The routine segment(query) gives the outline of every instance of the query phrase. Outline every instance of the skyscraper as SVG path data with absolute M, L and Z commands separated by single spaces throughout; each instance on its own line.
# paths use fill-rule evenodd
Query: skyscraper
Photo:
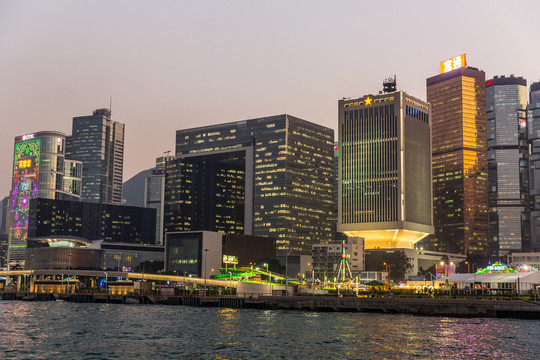
M 91 116 L 73 117 L 72 136 L 67 138 L 67 151 L 66 155 L 69 159 L 81 161 L 83 165 L 82 171 L 83 175 L 81 197 L 82 201 L 103 203 L 122 204 L 122 186 L 124 143 L 124 124 L 111 120 L 111 113 L 109 109 L 96 109 Z
M 205 230 L 210 231 L 218 231 L 230 234 L 243 234 L 252 235 L 253 212 L 252 207 L 245 204 L 253 204 L 253 175 L 246 179 L 246 157 L 253 158 L 252 149 L 245 149 L 222 150 L 193 154 L 185 154 L 168 161 L 165 172 L 164 221 L 165 232 L 189 231 Z
M 51 131 L 43 131 L 15 137 L 12 180 L 12 187 L 10 196 L 9 253 L 9 262 L 13 265 L 24 262 L 24 253 L 28 234 L 29 212 L 30 200 L 37 198 L 68 200 L 77 200 L 78 196 L 68 191 L 64 191 L 63 186 L 65 155 L 65 135 L 59 132 Z
M 527 244 L 530 229 L 529 218 L 528 169 L 528 148 L 526 140 L 526 122 L 527 88 L 526 80 L 521 77 L 514 77 L 496 76 L 486 82 L 486 91 L 488 170 L 489 218 L 489 231 L 491 256 L 502 256 L 510 251 L 522 249 L 522 239 Z
M 312 243 L 328 242 L 332 238 L 333 148 L 333 130 L 289 115 L 280 115 L 176 131 L 176 156 L 214 151 L 246 149 L 246 182 L 252 181 L 253 202 L 245 204 L 246 209 L 252 209 L 253 224 L 244 223 L 246 230 L 252 227 L 252 235 L 276 238 L 277 253 L 281 255 L 287 252 L 297 254 L 311 254 Z M 248 155 L 250 148 L 253 155 Z
M 430 247 L 437 251 L 465 254 L 469 252 L 488 254 L 488 215 L 486 125 L 485 73 L 475 68 L 466 67 L 465 55 L 441 62 L 441 74 L 427 79 L 427 100 L 431 104 L 432 116 L 433 199 L 435 233 L 430 240 Z
M 351 237 L 364 237 L 366 248 L 412 248 L 415 243 L 433 232 L 432 217 L 430 123 L 430 110 L 428 104 L 401 91 L 394 91 L 378 95 L 368 95 L 358 98 L 340 100 L 338 104 L 339 118 L 339 198 L 337 230 Z
M 531 232 L 528 241 L 523 243 L 523 250 L 529 250 L 540 251 L 540 81 L 530 85 L 529 104 L 527 108 L 527 134 L 530 154 L 529 155 L 529 184 L 531 207 L 530 219 L 531 227 Z

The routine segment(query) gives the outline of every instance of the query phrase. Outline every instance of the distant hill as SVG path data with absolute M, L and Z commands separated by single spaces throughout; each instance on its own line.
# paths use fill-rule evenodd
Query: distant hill
M 140 172 L 125 182 L 123 184 L 123 198 L 125 202 L 125 205 L 136 206 L 144 207 L 145 180 L 145 179 L 151 175 L 153 169 L 148 169 Z

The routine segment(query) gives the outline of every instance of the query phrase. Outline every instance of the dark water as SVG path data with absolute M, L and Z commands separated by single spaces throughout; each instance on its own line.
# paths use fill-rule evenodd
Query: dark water
M 238 359 L 540 359 L 540 321 L 505 319 L 465 319 L 358 313 L 321 313 L 286 311 L 267 311 L 144 305 L 94 304 L 79 304 L 63 302 L 36 302 L 0 301 L 0 359 Z

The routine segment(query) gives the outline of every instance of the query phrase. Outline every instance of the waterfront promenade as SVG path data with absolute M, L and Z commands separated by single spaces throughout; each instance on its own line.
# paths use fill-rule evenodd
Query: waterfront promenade
M 260 296 L 256 298 L 247 297 L 205 296 L 166 296 L 153 294 L 149 295 L 113 295 L 105 293 L 99 294 L 39 294 L 24 292 L 16 293 L 0 293 L 0 299 L 5 300 L 47 301 L 61 300 L 70 302 L 87 303 L 149 304 L 206 307 L 239 308 L 269 310 L 294 310 L 324 312 L 368 312 L 372 313 L 407 314 L 425 316 L 471 317 L 506 318 L 514 318 L 536 320 L 540 320 L 540 301 L 457 299 L 450 298 L 444 299 L 415 297 L 403 298 L 340 297 L 330 296 Z

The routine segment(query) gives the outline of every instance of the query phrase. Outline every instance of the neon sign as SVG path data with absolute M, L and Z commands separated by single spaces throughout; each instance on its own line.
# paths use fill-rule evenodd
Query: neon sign
M 23 141 L 34 139 L 34 134 L 26 134 L 28 135 L 23 135 L 22 138 Z
M 493 264 L 488 266 L 484 269 L 479 270 L 477 273 L 514 273 L 518 272 L 518 271 L 500 263 L 495 263 Z
M 223 255 L 223 263 L 228 264 L 238 264 L 238 258 L 237 256 Z
M 463 54 L 446 60 L 440 63 L 440 72 L 441 74 L 449 72 L 466 66 L 466 56 L 467 55 Z
M 41 139 L 36 139 L 15 144 L 13 178 L 11 199 L 11 219 L 9 237 L 9 247 L 25 247 L 25 242 L 27 238 L 28 228 L 30 200 L 38 197 L 38 176 L 40 157 L 40 149 Z
M 493 80 L 490 80 L 486 82 L 486 87 L 492 86 L 494 84 Z
M 365 98 L 364 101 L 365 105 L 371 105 L 372 103 L 372 98 L 370 98 L 369 96 Z

